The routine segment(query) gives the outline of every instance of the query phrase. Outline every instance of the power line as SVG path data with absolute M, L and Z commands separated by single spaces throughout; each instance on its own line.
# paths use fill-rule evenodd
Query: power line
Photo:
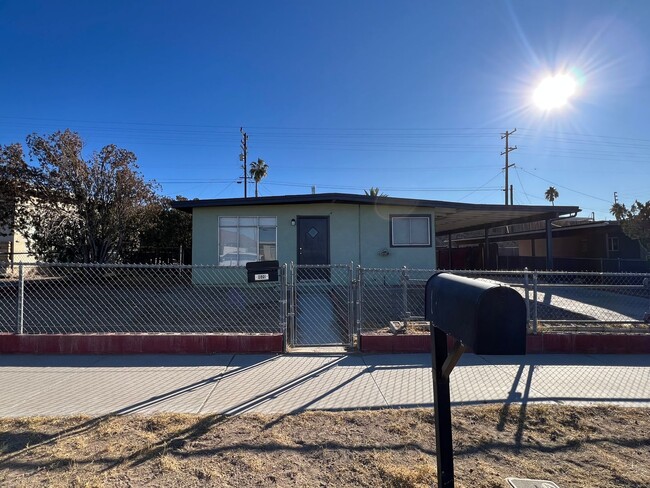
M 609 203 L 611 203 L 610 201 L 605 199 L 576 190 L 556 183 L 552 181 L 536 175 L 529 171 L 525 169 L 520 167 L 521 170 L 534 177 L 553 185 L 584 196 Z
M 499 172 L 487 181 L 477 189 L 472 191 L 466 195 L 459 199 L 461 201 L 475 193 L 477 191 L 483 191 L 482 189 L 484 188 L 495 179 L 500 176 L 503 172 L 503 170 L 500 170 Z
M 525 195 L 527 200 L 529 204 L 531 203 L 530 198 L 529 200 L 528 195 L 525 191 L 524 186 L 519 173 L 518 168 L 515 164 L 514 166 L 515 172 L 521 187 L 521 192 Z
M 360 134 L 351 134 L 351 131 L 366 131 L 372 134 L 389 131 L 400 133 L 409 132 L 416 132 L 410 136 L 420 137 L 427 132 L 433 133 L 437 131 L 441 134 L 430 134 L 440 137 L 460 136 L 471 137 L 480 135 L 487 137 L 500 129 L 491 127 L 318 127 L 296 126 L 248 126 L 258 131 L 309 131 L 326 132 L 339 131 L 340 135 L 355 137 Z M 0 116 L 0 119 L 15 121 L 16 120 L 50 122 L 68 122 L 86 124 L 92 124 L 141 127 L 159 127 L 176 128 L 180 127 L 204 129 L 200 132 L 214 133 L 214 129 L 226 129 L 234 132 L 239 129 L 239 125 L 199 124 L 169 123 L 134 121 L 104 121 L 84 119 L 14 116 Z M 551 134 L 542 136 L 548 139 L 586 144 L 602 144 L 594 141 L 580 141 L 575 138 L 592 138 L 609 140 L 639 142 L 650 146 L 650 139 L 634 138 L 607 135 L 589 134 L 561 131 L 550 131 L 527 128 L 518 128 L 525 133 L 520 137 L 529 137 L 538 134 Z M 563 139 L 557 135 L 569 135 L 572 139 Z M 460 134 L 464 131 L 475 131 L 475 134 Z M 128 129 L 128 127 L 118 127 L 117 130 Z M 603 144 L 624 144 L 625 143 L 608 143 Z M 111 127 L 102 127 L 107 131 Z M 459 134 L 448 134 L 453 131 Z

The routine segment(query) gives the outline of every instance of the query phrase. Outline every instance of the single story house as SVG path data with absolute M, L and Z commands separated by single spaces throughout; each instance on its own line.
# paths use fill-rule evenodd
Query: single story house
M 404 267 L 430 269 L 436 268 L 435 235 L 448 236 L 451 243 L 451 234 L 484 228 L 486 237 L 490 228 L 517 223 L 544 220 L 550 228 L 551 220 L 578 213 L 579 207 L 549 206 L 490 205 L 336 193 L 180 201 L 172 203 L 173 208 L 193 213 L 192 262 L 197 265 L 242 266 L 251 261 L 277 260 L 281 263 L 293 262 L 300 265 L 358 264 L 365 267 L 388 268 Z

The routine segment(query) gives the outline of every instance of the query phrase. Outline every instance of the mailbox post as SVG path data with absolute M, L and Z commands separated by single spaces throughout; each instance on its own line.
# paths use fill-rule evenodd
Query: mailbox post
M 453 458 L 450 392 L 450 374 L 466 348 L 470 348 L 474 353 L 488 355 L 525 354 L 526 340 L 526 304 L 518 292 L 505 285 L 457 276 L 449 273 L 437 273 L 428 279 L 425 290 L 425 320 L 430 322 L 436 441 L 438 488 L 449 488 L 454 486 Z M 456 341 L 452 351 L 448 352 L 447 335 L 451 335 Z

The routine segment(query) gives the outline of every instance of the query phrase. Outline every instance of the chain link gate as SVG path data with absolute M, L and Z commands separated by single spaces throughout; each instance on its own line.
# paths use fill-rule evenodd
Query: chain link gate
M 308 346 L 352 346 L 354 342 L 354 278 L 353 265 L 295 265 L 291 263 L 289 271 L 289 319 L 288 344 L 293 347 Z

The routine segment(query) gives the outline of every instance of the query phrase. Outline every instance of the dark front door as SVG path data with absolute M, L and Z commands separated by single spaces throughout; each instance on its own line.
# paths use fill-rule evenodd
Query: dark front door
M 298 240 L 297 265 L 330 265 L 329 234 L 329 217 L 298 217 L 298 224 L 297 228 Z M 299 271 L 299 279 L 329 279 L 329 269 L 325 270 L 321 269 L 310 269 L 306 268 Z

